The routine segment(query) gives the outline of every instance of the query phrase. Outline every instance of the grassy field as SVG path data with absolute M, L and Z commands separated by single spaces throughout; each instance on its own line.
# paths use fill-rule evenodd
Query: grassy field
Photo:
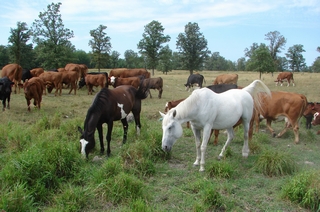
M 192 165 L 196 156 L 193 132 L 184 125 L 184 134 L 176 143 L 168 156 L 160 150 L 162 132 L 159 111 L 163 111 L 167 101 L 185 98 L 191 94 L 184 90 L 189 71 L 173 71 L 165 75 L 156 71 L 155 77 L 162 76 L 164 83 L 163 99 L 157 99 L 157 91 L 151 91 L 153 98 L 143 99 L 142 114 L 142 128 L 140 136 L 135 136 L 134 123 L 129 123 L 128 143 L 122 146 L 122 127 L 120 122 L 115 122 L 111 145 L 112 156 L 108 159 L 99 155 L 99 144 L 89 156 L 89 162 L 84 162 L 79 153 L 79 134 L 77 126 L 83 127 L 85 116 L 93 98 L 84 88 L 75 95 L 68 95 L 68 90 L 64 88 L 62 96 L 56 97 L 52 94 L 44 96 L 40 111 L 34 108 L 29 113 L 23 93 L 11 95 L 11 109 L 1 113 L 0 133 L 0 197 L 1 195 L 0 208 L 6 211 L 29 211 L 32 207 L 33 211 L 314 211 L 283 196 L 283 187 L 301 173 L 309 171 L 320 172 L 320 153 L 319 136 L 315 134 L 320 128 L 316 126 L 309 130 L 305 130 L 305 119 L 301 117 L 300 132 L 300 143 L 295 145 L 293 131 L 289 131 L 281 138 L 273 138 L 265 126 L 265 121 L 261 122 L 260 132 L 255 134 L 252 143 L 256 146 L 247 159 L 243 159 L 241 155 L 243 140 L 241 127 L 236 130 L 236 137 L 229 147 L 225 158 L 217 162 L 217 157 L 226 139 L 226 135 L 221 130 L 218 145 L 214 147 L 212 139 L 208 146 L 206 156 L 206 171 L 201 173 Z M 275 86 L 276 72 L 273 77 L 271 74 L 263 74 L 261 80 L 273 91 L 279 90 L 304 94 L 309 101 L 320 102 L 320 93 L 318 87 L 320 75 L 312 73 L 294 73 L 295 87 Z M 269 177 L 255 169 L 255 164 L 266 151 L 290 155 L 298 167 L 295 173 Z M 239 72 L 238 86 L 246 86 L 259 77 L 259 72 Z M 216 76 L 226 72 L 202 71 L 207 85 L 211 85 Z M 277 133 L 281 130 L 284 122 L 272 123 Z M 212 174 L 212 167 L 222 167 L 219 173 Z M 102 160 L 92 160 L 96 155 Z M 105 124 L 103 133 L 107 133 Z M 53 168 L 49 164 L 56 164 Z

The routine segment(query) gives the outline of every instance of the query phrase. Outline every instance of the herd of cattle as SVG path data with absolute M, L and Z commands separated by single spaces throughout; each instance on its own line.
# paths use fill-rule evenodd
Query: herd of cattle
M 140 82 L 144 83 L 150 89 L 156 89 L 159 91 L 158 98 L 161 98 L 163 89 L 163 80 L 161 77 L 151 78 L 150 73 L 145 69 L 133 69 L 119 68 L 111 70 L 109 74 L 105 72 L 88 72 L 88 68 L 82 64 L 75 64 L 71 63 L 62 68 L 46 71 L 42 68 L 37 68 L 30 70 L 24 70 L 17 64 L 8 64 L 2 68 L 0 82 L 0 98 L 3 103 L 3 112 L 6 108 L 10 108 L 10 95 L 14 85 L 14 93 L 20 92 L 20 88 L 23 88 L 29 112 L 30 110 L 30 100 L 34 99 L 34 105 L 40 109 L 43 94 L 46 94 L 46 90 L 50 93 L 55 88 L 55 95 L 61 95 L 62 86 L 70 87 L 69 95 L 73 90 L 76 95 L 76 90 L 86 85 L 88 90 L 88 94 L 92 94 L 94 86 L 106 87 L 110 86 L 117 87 L 121 85 L 131 85 L 136 88 L 140 87 Z M 290 92 L 272 91 L 272 99 L 264 99 L 262 106 L 262 110 L 255 111 L 251 121 L 249 135 L 251 138 L 253 130 L 253 123 L 256 123 L 256 131 L 259 131 L 259 124 L 262 119 L 266 119 L 267 127 L 274 136 L 280 137 L 290 128 L 292 128 L 295 136 L 295 143 L 299 143 L 299 120 L 303 115 L 306 119 L 306 126 L 309 130 L 311 124 L 316 125 L 320 124 L 320 103 L 316 103 L 308 102 L 306 97 L 301 94 Z M 206 86 L 218 94 L 230 89 L 241 89 L 241 87 L 237 86 L 238 74 L 224 74 L 216 77 L 212 86 Z M 196 73 L 189 76 L 185 85 L 187 90 L 194 87 L 201 88 L 206 79 L 200 74 Z M 286 82 L 288 87 L 292 81 L 293 86 L 295 86 L 292 72 L 281 72 L 275 81 L 277 85 Z M 271 122 L 281 118 L 285 118 L 285 127 L 277 136 L 271 126 Z M 174 107 L 185 99 L 180 99 L 166 103 L 166 111 Z M 215 131 L 215 144 L 217 143 L 218 131 Z M 237 125 L 241 123 L 239 119 Z M 152 98 L 150 90 L 150 98 Z M 320 134 L 320 129 L 317 133 Z
M 37 68 L 30 70 L 26 70 L 17 64 L 9 64 L 3 67 L 1 72 L 0 87 L 0 98 L 3 102 L 3 110 L 10 107 L 10 96 L 12 89 L 11 87 L 14 85 L 14 93 L 20 92 L 20 88 L 24 89 L 25 97 L 27 101 L 28 110 L 30 111 L 30 102 L 32 98 L 34 101 L 34 105 L 40 109 L 43 94 L 50 93 L 55 88 L 55 95 L 61 95 L 63 86 L 70 87 L 69 95 L 73 90 L 75 95 L 78 88 L 82 88 L 85 84 L 88 90 L 88 94 L 92 94 L 93 88 L 99 86 L 102 88 L 111 85 L 115 88 L 121 85 L 131 85 L 138 88 L 143 78 L 143 83 L 151 89 L 157 89 L 159 93 L 158 97 L 161 98 L 163 89 L 163 81 L 161 77 L 154 78 L 150 78 L 150 73 L 145 69 L 132 69 L 120 68 L 111 70 L 109 74 L 106 72 L 88 72 L 87 65 L 70 63 L 63 68 L 45 71 L 43 68 Z M 152 98 L 150 90 L 149 92 L 151 98 Z

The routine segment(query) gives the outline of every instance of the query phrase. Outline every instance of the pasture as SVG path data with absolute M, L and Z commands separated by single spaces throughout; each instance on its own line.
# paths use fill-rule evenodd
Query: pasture
M 95 150 L 89 154 L 89 160 L 85 161 L 79 152 L 79 140 L 80 134 L 77 130 L 77 126 L 83 127 L 85 117 L 94 95 L 88 95 L 85 87 L 78 91 L 76 95 L 68 95 L 69 89 L 62 89 L 62 96 L 44 95 L 40 111 L 35 108 L 28 112 L 22 88 L 19 94 L 11 94 L 11 109 L 1 113 L 0 132 L 0 210 L 9 211 L 175 211 L 314 211 L 284 197 L 282 188 L 296 176 L 307 171 L 314 171 L 320 174 L 320 135 L 315 135 L 320 126 L 312 126 L 311 130 L 306 130 L 304 117 L 300 121 L 300 144 L 294 144 L 294 136 L 291 129 L 281 138 L 273 138 L 262 120 L 259 134 L 255 132 L 250 147 L 251 151 L 247 159 L 242 158 L 241 153 L 243 138 L 241 126 L 236 129 L 236 136 L 229 146 L 225 157 L 219 162 L 217 158 L 226 139 L 226 135 L 221 130 L 217 147 L 213 145 L 213 138 L 209 141 L 206 153 L 206 171 L 200 174 L 199 167 L 192 166 L 196 156 L 194 138 L 191 130 L 183 124 L 184 131 L 182 137 L 178 139 L 170 153 L 166 155 L 161 149 L 162 130 L 159 111 L 164 112 L 165 102 L 188 97 L 191 93 L 184 90 L 189 71 L 173 71 L 165 75 L 156 71 L 154 77 L 162 77 L 164 85 L 162 99 L 157 98 L 158 91 L 151 90 L 153 98 L 142 99 L 141 125 L 141 136 L 136 136 L 134 122 L 129 123 L 128 139 L 125 145 L 121 146 L 123 133 L 121 121 L 115 122 L 111 142 L 111 157 L 107 159 L 99 154 L 100 150 L 97 134 Z M 263 74 L 261 80 L 273 91 L 279 90 L 304 94 L 309 101 L 320 102 L 319 82 L 320 75 L 313 73 L 294 73 L 295 87 L 275 86 L 276 74 Z M 297 166 L 296 173 L 277 176 L 266 176 L 255 169 L 256 162 L 264 151 L 290 155 Z M 259 77 L 258 72 L 239 72 L 238 86 L 246 86 Z M 205 86 L 211 85 L 216 76 L 227 72 L 204 71 L 200 72 L 205 78 Z M 273 122 L 272 125 L 277 133 L 283 128 L 284 122 Z M 106 125 L 104 125 L 104 140 L 106 133 Z M 213 173 L 212 167 L 220 167 L 220 170 L 215 168 Z M 320 184 L 316 184 L 314 188 L 319 188 Z

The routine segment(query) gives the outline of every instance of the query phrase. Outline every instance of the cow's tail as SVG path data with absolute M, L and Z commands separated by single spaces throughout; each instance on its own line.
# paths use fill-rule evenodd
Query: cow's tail
M 266 93 L 269 98 L 271 97 L 271 92 L 269 88 L 260 80 L 256 80 L 247 86 L 242 89 L 246 91 L 253 97 L 255 107 L 259 110 L 257 111 L 261 111 L 261 105 L 262 95 L 258 95 L 261 93 Z
M 150 81 L 147 79 L 141 79 L 140 81 L 140 85 L 138 89 L 136 94 L 136 98 L 143 99 L 147 98 L 149 93 L 149 86 L 150 88 L 149 83 Z

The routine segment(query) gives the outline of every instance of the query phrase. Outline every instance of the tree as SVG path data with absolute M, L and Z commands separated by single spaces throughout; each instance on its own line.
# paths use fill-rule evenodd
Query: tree
M 172 51 L 167 44 L 161 51 L 160 55 L 160 59 L 159 64 L 157 68 L 157 70 L 161 71 L 166 74 L 170 71 L 172 71 Z
M 220 56 L 220 53 L 218 52 L 213 52 L 210 57 L 206 60 L 205 67 L 206 69 L 211 70 L 228 70 L 229 68 L 229 63 L 224 57 Z
M 160 22 L 154 20 L 148 24 L 144 27 L 143 39 L 140 40 L 137 46 L 140 50 L 139 52 L 147 57 L 146 59 L 149 66 L 151 67 L 152 71 L 152 75 L 154 75 L 154 69 L 156 68 L 160 58 L 160 54 L 162 47 L 163 49 L 163 44 L 167 43 L 171 39 L 169 35 L 165 35 L 163 34 L 164 28 L 161 24 Z
M 2 66 L 3 67 L 9 63 L 10 63 L 9 58 L 8 47 L 1 45 L 0 46 L 0 67 L 2 70 Z
M 183 64 L 182 57 L 181 53 L 177 52 L 173 52 L 172 55 L 172 69 L 178 70 L 182 70 L 183 68 Z
M 266 36 L 265 40 L 269 40 L 270 41 L 269 48 L 270 53 L 272 58 L 274 62 L 276 67 L 279 67 L 279 62 L 281 61 L 278 61 L 279 57 L 278 58 L 278 53 L 281 53 L 281 50 L 283 50 L 287 41 L 286 40 L 278 31 L 272 31 L 274 32 L 270 32 L 265 35 Z
M 27 56 L 31 56 L 32 50 L 33 49 L 32 44 L 27 45 L 27 43 L 30 38 L 30 34 L 31 34 L 25 22 L 17 22 L 17 28 L 15 29 L 10 29 L 11 34 L 8 39 L 9 44 L 9 52 L 12 59 L 11 61 L 20 65 L 23 67 L 32 61 L 33 58 L 27 58 Z
M 72 60 L 73 63 L 84 64 L 88 67 L 90 67 L 90 58 L 89 53 L 88 55 L 85 51 L 81 50 L 77 50 L 72 54 L 75 56 L 72 56 L 76 59 L 73 61 Z
M 244 71 L 246 67 L 246 61 L 245 57 L 242 57 L 237 60 L 236 70 L 239 71 Z
M 51 68 L 55 68 L 64 67 L 66 63 L 73 60 L 72 58 L 72 54 L 75 48 L 69 40 L 74 36 L 73 31 L 65 28 L 61 17 L 60 10 L 61 3 L 56 4 L 52 3 L 46 7 L 48 11 L 40 12 L 39 19 L 34 21 L 31 29 L 33 37 L 33 41 L 37 44 L 37 48 L 36 55 L 38 61 L 41 61 L 41 66 L 48 69 Z
M 185 32 L 178 35 L 176 43 L 177 48 L 181 54 L 182 58 L 185 63 L 184 66 L 190 71 L 190 75 L 194 73 L 192 72 L 197 69 L 201 69 L 205 60 L 206 60 L 210 52 L 207 47 L 207 41 L 203 35 L 204 34 L 200 33 L 200 29 L 197 23 L 193 23 L 189 22 L 185 27 Z
M 251 58 L 248 60 L 246 68 L 247 70 L 258 71 L 260 72 L 259 79 L 261 79 L 261 77 L 262 73 L 271 72 L 273 73 L 275 71 L 275 67 L 270 52 L 268 48 L 265 44 L 260 44 L 260 45 L 256 50 L 252 52 Z
M 258 43 L 253 43 L 251 47 L 249 48 L 251 49 L 246 48 L 244 51 L 245 53 L 245 57 L 248 57 L 250 59 L 252 56 L 254 52 L 258 47 L 259 49 L 259 47 Z
M 319 73 L 320 71 L 320 57 L 317 57 L 313 64 L 311 68 L 313 72 Z M 317 47 L 317 51 L 320 52 L 320 47 Z
M 306 51 L 303 49 L 303 45 L 299 44 L 297 44 L 289 48 L 287 54 L 286 52 L 286 56 L 288 59 L 289 68 L 294 72 L 299 72 L 303 69 L 304 69 L 306 65 L 305 63 L 305 59 L 301 53 Z
M 110 56 L 109 59 L 109 63 L 111 68 L 114 68 L 119 67 L 119 61 L 120 53 L 116 51 L 112 51 Z
M 138 54 L 132 50 L 126 50 L 124 54 L 125 59 L 127 66 L 127 68 L 135 68 L 139 67 L 137 66 L 139 62 L 138 59 L 139 61 L 138 56 Z
M 94 30 L 90 30 L 90 35 L 94 38 L 88 42 L 92 49 L 93 57 L 92 59 L 99 71 L 100 73 L 100 67 L 105 66 L 108 60 L 108 53 L 110 52 L 111 48 L 110 37 L 103 31 L 108 27 L 100 24 L 98 28 Z

